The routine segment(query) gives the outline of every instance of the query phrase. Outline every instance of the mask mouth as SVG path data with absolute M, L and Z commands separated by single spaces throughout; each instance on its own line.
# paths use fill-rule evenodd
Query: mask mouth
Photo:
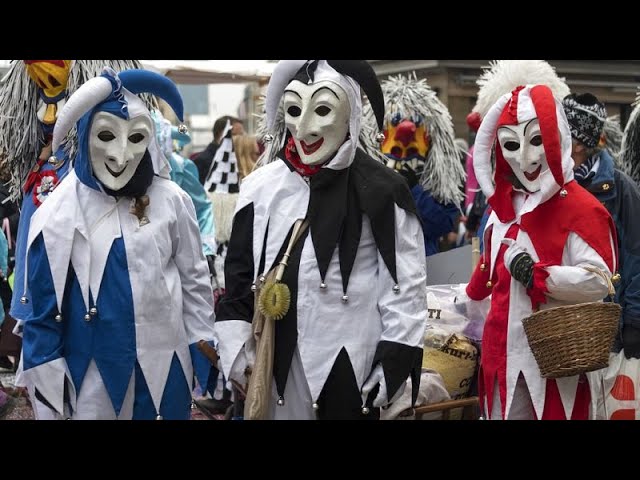
M 542 165 L 540 165 L 536 170 L 530 173 L 526 172 L 524 172 L 524 174 L 528 181 L 535 181 L 541 173 Z
M 126 170 L 126 166 L 121 170 L 120 171 L 116 171 L 112 170 L 105 162 L 105 166 L 106 168 L 112 176 L 116 178 L 120 176 Z
M 319 140 L 309 145 L 304 142 L 301 139 L 300 144 L 305 155 L 310 155 L 317 151 L 322 145 L 324 141 L 324 138 L 320 138 Z

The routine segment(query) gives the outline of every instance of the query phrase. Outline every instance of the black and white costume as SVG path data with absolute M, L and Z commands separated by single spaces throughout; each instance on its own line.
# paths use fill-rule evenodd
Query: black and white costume
M 253 363 L 249 343 L 254 301 L 252 286 L 281 259 L 296 219 L 308 218 L 309 226 L 293 250 L 283 280 L 291 290 L 291 306 L 285 317 L 276 322 L 274 375 L 271 419 L 378 418 L 378 408 L 401 394 L 407 378 L 411 377 L 415 402 L 419 380 L 426 313 L 426 266 L 423 235 L 410 191 L 404 179 L 356 147 L 362 118 L 361 88 L 367 93 L 381 128 L 384 111 L 382 92 L 371 67 L 365 61 L 280 61 L 272 76 L 267 93 L 267 119 L 272 130 L 285 88 L 316 88 L 311 99 L 324 88 L 337 98 L 341 92 L 342 107 L 349 113 L 346 140 L 333 150 L 315 174 L 306 177 L 288 160 L 285 145 L 290 136 L 307 148 L 302 130 L 310 130 L 308 116 L 327 114 L 316 106 L 296 112 L 301 120 L 296 129 L 287 123 L 288 133 L 274 132 L 282 140 L 275 158 L 246 177 L 240 189 L 225 268 L 227 295 L 221 302 L 216 323 L 217 346 L 225 376 L 245 383 L 244 367 Z M 314 133 L 315 145 L 331 144 L 329 126 Z

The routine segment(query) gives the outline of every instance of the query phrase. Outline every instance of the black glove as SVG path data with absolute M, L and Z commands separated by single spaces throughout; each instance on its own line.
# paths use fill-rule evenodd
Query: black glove
M 627 324 L 623 326 L 622 335 L 622 342 L 625 355 L 626 359 L 635 358 L 640 358 L 640 328 L 635 327 Z
M 522 252 L 515 257 L 511 263 L 510 268 L 511 276 L 521 283 L 527 288 L 531 288 L 533 284 L 533 268 L 534 262 L 530 254 Z
M 414 170 L 409 167 L 408 165 L 404 165 L 400 171 L 399 172 L 400 174 L 404 176 L 408 183 L 410 189 L 411 189 L 416 185 L 418 184 L 418 179 L 417 175 Z

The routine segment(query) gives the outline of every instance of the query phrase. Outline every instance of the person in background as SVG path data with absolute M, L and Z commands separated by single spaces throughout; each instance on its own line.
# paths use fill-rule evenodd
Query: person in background
M 616 290 L 615 301 L 622 306 L 621 329 L 614 347 L 614 352 L 619 352 L 623 347 L 626 358 L 640 358 L 640 224 L 637 219 L 636 209 L 640 206 L 640 190 L 632 178 L 615 167 L 614 160 L 603 139 L 606 116 L 605 106 L 591 92 L 578 95 L 572 93 L 564 98 L 563 105 L 569 123 L 572 139 L 572 157 L 575 163 L 574 174 L 576 181 L 606 207 L 614 220 L 617 232 L 619 256 L 619 273 L 613 277 L 619 280 Z
M 384 138 L 379 148 L 386 157 L 386 165 L 405 177 L 416 205 L 423 227 L 426 256 L 433 255 L 441 251 L 440 240 L 444 236 L 443 244 L 447 244 L 449 234 L 456 238 L 464 193 L 461 188 L 464 184 L 465 173 L 460 158 L 460 148 L 456 145 L 452 119 L 447 107 L 438 99 L 435 91 L 430 88 L 425 79 L 416 80 L 415 74 L 407 77 L 400 75 L 381 82 L 385 100 Z M 372 143 L 376 141 L 375 136 L 369 135 Z M 371 111 L 364 110 L 368 115 L 372 115 Z
M 220 145 L 227 122 L 231 122 L 232 128 L 232 135 L 239 135 L 244 134 L 244 127 L 242 122 L 237 118 L 227 115 L 219 118 L 214 122 L 213 129 L 213 140 L 203 151 L 198 154 L 193 154 L 192 158 L 198 170 L 199 179 L 200 183 L 204 185 L 210 171 L 213 159 L 217 150 Z
M 238 165 L 239 176 L 241 181 L 252 172 L 261 153 L 255 136 L 251 135 L 237 135 L 233 139 Z

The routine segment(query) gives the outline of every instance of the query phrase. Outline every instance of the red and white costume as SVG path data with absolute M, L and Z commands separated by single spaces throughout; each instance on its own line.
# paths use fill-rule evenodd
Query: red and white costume
M 603 299 L 607 294 L 607 285 L 601 277 L 582 268 L 587 265 L 598 268 L 610 276 L 614 273 L 617 254 L 614 224 L 606 209 L 591 195 L 573 180 L 573 161 L 571 157 L 571 136 L 563 108 L 545 85 L 520 87 L 500 98 L 484 118 L 476 139 L 474 157 L 474 167 L 478 181 L 493 210 L 484 233 L 485 252 L 466 289 L 467 295 L 473 300 L 481 300 L 492 294 L 491 307 L 485 323 L 479 377 L 479 394 L 488 419 L 587 419 L 589 415 L 590 392 L 586 377 L 576 376 L 550 380 L 542 378 L 523 329 L 522 320 L 536 310 Z M 539 175 L 539 190 L 533 192 L 514 188 L 511 178 L 515 171 L 505 159 L 500 143 L 495 142 L 498 128 L 511 125 L 519 125 L 538 118 L 547 164 Z M 501 242 L 506 238 L 512 239 L 532 256 L 534 263 L 533 286 L 528 288 L 512 277 L 505 262 L 506 245 Z M 490 152 L 495 143 L 495 185 Z

